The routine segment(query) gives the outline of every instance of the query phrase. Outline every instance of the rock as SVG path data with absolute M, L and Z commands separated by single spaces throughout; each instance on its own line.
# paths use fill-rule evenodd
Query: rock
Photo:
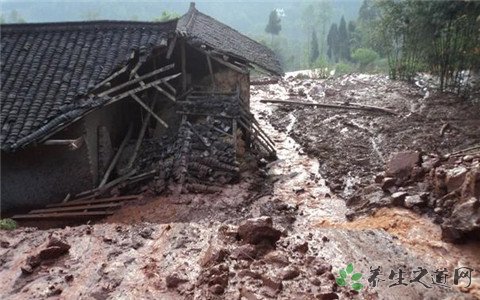
M 271 244 L 274 245 L 276 241 L 278 241 L 281 235 L 281 232 L 273 227 L 272 220 L 270 217 L 261 217 L 257 218 L 249 219 L 244 222 L 238 227 L 238 232 L 240 239 L 247 243 L 256 245 L 262 241 L 267 241 Z
M 303 254 L 307 253 L 308 249 L 309 249 L 308 244 L 309 243 L 305 241 L 305 242 L 294 246 L 293 250 L 297 252 L 299 252 Z
M 435 157 L 428 159 L 423 162 L 422 164 L 422 168 L 423 168 L 428 172 L 433 169 L 439 167 L 441 163 L 440 159 L 438 157 Z
M 38 254 L 38 256 L 41 260 L 54 259 L 55 259 L 69 252 L 70 247 L 71 246 L 55 238 L 51 238 L 48 243 L 45 249 L 41 250 Z
M 461 240 L 467 236 L 468 234 L 472 234 L 472 236 L 477 236 L 480 232 L 480 201 L 476 198 L 473 197 L 460 204 L 455 205 L 455 207 L 449 219 L 445 223 L 441 225 L 442 229 L 442 239 L 449 241 L 455 242 Z
M 254 260 L 257 256 L 257 250 L 254 245 L 248 244 L 240 246 L 232 251 L 230 257 L 237 260 Z
M 447 190 L 447 192 L 451 192 L 461 187 L 465 179 L 467 173 L 467 169 L 463 166 L 459 166 L 452 169 L 446 170 L 446 174 L 445 183 Z
M 402 152 L 394 153 L 391 157 L 389 161 L 387 162 L 386 175 L 392 177 L 403 180 L 409 177 L 413 168 L 419 165 L 421 161 L 421 157 L 419 152 L 405 151 L 407 152 Z
M 263 257 L 264 261 L 271 264 L 278 264 L 284 266 L 288 265 L 290 263 L 288 257 L 286 253 L 276 250 L 268 253 Z
M 333 292 L 329 292 L 327 293 L 322 293 L 316 296 L 316 299 L 325 300 L 330 300 L 339 299 L 339 295 Z
M 223 286 L 219 284 L 216 284 L 210 287 L 210 292 L 216 295 L 220 295 L 224 293 L 225 290 Z
M 238 276 L 242 278 L 245 277 L 250 277 L 256 279 L 260 279 L 263 277 L 260 274 L 255 272 L 248 269 L 243 269 L 245 270 L 241 270 L 238 272 Z
M 425 204 L 425 200 L 423 199 L 418 195 L 413 195 L 415 196 L 409 196 L 405 197 L 404 205 L 408 208 L 411 208 L 415 206 L 420 206 L 424 204 Z
M 242 298 L 246 298 L 248 300 L 256 300 L 258 299 L 256 295 L 255 294 L 244 287 L 243 286 L 240 290 L 240 297 Z
M 306 96 L 305 89 L 303 88 L 299 88 L 298 91 L 298 95 L 303 97 Z
M 334 89 L 328 88 L 326 90 L 325 88 L 324 94 L 325 92 L 325 96 L 329 97 L 334 96 L 336 95 L 336 91 Z
M 154 231 L 154 229 L 149 227 L 146 227 L 141 230 L 139 234 L 142 238 L 147 239 L 151 239 L 151 237 Z
M 325 274 L 326 272 L 330 272 L 332 269 L 332 265 L 326 263 L 322 263 L 314 268 L 315 275 L 319 276 Z
M 384 174 L 381 173 L 374 176 L 374 182 L 378 184 L 382 183 L 383 179 L 385 178 Z
M 179 276 L 177 273 L 175 273 L 168 275 L 165 279 L 167 288 L 174 288 L 183 283 L 188 282 L 188 280 L 180 277 Z
M 21 267 L 22 274 L 27 275 L 29 275 L 33 273 L 34 269 L 31 265 L 27 264 L 26 265 Z
M 299 276 L 300 274 L 300 272 L 298 268 L 294 266 L 290 266 L 285 268 L 284 268 L 281 273 L 281 278 L 284 280 L 291 280 Z
M 212 245 L 209 246 L 209 247 L 202 258 L 199 264 L 203 267 L 209 267 L 219 263 L 223 262 L 225 258 L 229 255 L 229 252 L 225 249 Z
M 393 187 L 395 186 L 396 181 L 394 178 L 390 177 L 387 177 L 382 180 L 381 189 L 384 191 L 388 191 Z
M 408 194 L 409 193 L 405 192 L 401 191 L 403 192 L 396 192 L 391 195 L 391 196 L 393 200 L 393 204 L 395 205 L 402 206 L 404 205 L 404 201 L 406 197 Z
M 471 155 L 466 155 L 461 159 L 465 162 L 471 162 L 473 160 L 473 156 Z
M 263 285 L 277 292 L 282 290 L 283 289 L 283 285 L 281 280 L 275 277 L 271 277 L 271 278 L 266 276 L 262 276 L 261 280 L 262 280 Z

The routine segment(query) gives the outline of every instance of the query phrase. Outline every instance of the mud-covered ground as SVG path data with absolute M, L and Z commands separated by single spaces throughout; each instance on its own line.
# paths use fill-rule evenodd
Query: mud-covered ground
M 289 134 L 301 145 L 306 152 L 319 159 L 321 172 L 328 181 L 330 187 L 337 191 L 343 190 L 345 197 L 352 193 L 351 184 L 366 186 L 375 174 L 383 171 L 386 161 L 392 153 L 407 150 L 417 150 L 427 154 L 447 154 L 459 149 L 478 144 L 480 140 L 480 105 L 473 106 L 468 102 L 459 98 L 452 94 L 431 93 L 416 85 L 398 81 L 391 81 L 386 76 L 357 74 L 333 79 L 318 80 L 292 76 L 276 85 L 255 87 L 254 93 L 266 99 L 296 100 L 329 104 L 357 103 L 388 108 L 397 112 L 397 116 L 384 113 L 356 110 L 341 110 L 318 107 L 278 106 L 270 120 L 277 130 L 286 130 L 292 119 L 296 119 Z
M 402 83 L 378 81 L 378 87 L 370 80 L 360 76 L 355 83 L 340 85 L 341 81 L 327 81 L 336 92 L 323 90 L 340 102 L 345 89 L 352 97 L 375 98 L 375 105 L 386 106 L 381 96 L 361 89 L 369 87 L 389 93 L 392 107 L 402 113 L 399 118 L 373 113 L 311 109 L 294 109 L 261 103 L 260 99 L 287 99 L 291 81 L 277 85 L 253 87 L 251 100 L 252 110 L 276 145 L 278 160 L 262 163 L 258 172 L 243 174 L 239 184 L 229 186 L 222 193 L 206 195 L 183 194 L 141 199 L 127 204 L 109 218 L 77 226 L 45 230 L 26 228 L 0 232 L 0 299 L 7 299 L 344 299 L 474 299 L 480 297 L 480 246 L 477 242 L 457 245 L 442 241 L 441 228 L 428 217 L 400 207 L 383 208 L 370 215 L 349 222 L 346 217 L 348 209 L 340 193 L 329 188 L 332 182 L 342 185 L 345 172 L 350 170 L 352 176 L 366 177 L 383 168 L 383 159 L 391 149 L 413 146 L 402 144 L 411 141 L 409 131 L 421 135 L 411 110 L 427 112 L 419 99 L 416 108 L 404 101 L 411 98 L 422 99 L 415 89 Z M 465 120 L 467 115 L 458 116 L 458 124 L 449 119 L 437 121 L 434 132 L 423 132 L 433 136 L 440 131 L 444 120 L 454 125 L 443 134 L 449 140 L 443 143 L 436 137 L 438 151 L 445 151 L 471 143 L 466 136 L 475 130 L 463 127 L 466 133 L 455 145 L 456 126 L 470 123 Z M 446 287 L 408 283 L 419 266 L 433 274 L 436 270 L 445 268 L 449 271 Z M 375 141 L 379 146 L 372 152 L 372 139 L 377 136 L 368 132 L 382 129 L 382 138 L 404 114 L 415 126 L 394 133 L 401 138 L 397 144 L 379 139 Z M 359 280 L 364 286 L 358 293 L 350 287 L 339 287 L 335 279 L 350 262 L 363 276 Z M 469 288 L 463 280 L 455 286 L 452 273 L 459 267 L 475 268 Z M 407 284 L 390 287 L 389 271 L 403 269 Z M 374 288 L 367 280 L 372 270 L 381 266 L 381 282 Z M 308 83 L 299 81 L 292 86 L 294 95 Z M 324 81 L 309 80 L 311 87 L 324 85 Z M 362 156 L 352 149 L 363 148 Z M 353 125 L 343 124 L 353 119 Z M 348 140 L 340 138 L 343 133 Z M 306 101 L 315 101 L 309 96 Z M 351 119 L 343 117 L 351 114 Z

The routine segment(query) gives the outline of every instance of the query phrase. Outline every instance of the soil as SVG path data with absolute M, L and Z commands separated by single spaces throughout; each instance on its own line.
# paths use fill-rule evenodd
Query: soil
M 261 161 L 259 171 L 243 173 L 240 183 L 228 186 L 221 193 L 168 195 L 130 202 L 106 219 L 78 226 L 42 230 L 22 227 L 14 231 L 0 231 L 0 299 L 118 299 L 355 299 L 480 299 L 480 243 L 474 242 L 458 245 L 441 241 L 441 227 L 427 216 L 401 208 L 383 208 L 370 215 L 347 221 L 348 208 L 343 198 L 384 168 L 384 161 L 392 151 L 407 149 L 444 153 L 471 145 L 479 140 L 479 115 L 449 95 L 423 97 L 421 88 L 371 75 L 356 75 L 327 80 L 290 78 L 276 84 L 252 87 L 252 111 L 276 145 L 278 159 L 272 162 Z M 368 286 L 367 277 L 371 268 L 382 267 L 385 279 L 391 269 L 403 268 L 407 274 L 421 266 L 431 271 L 446 267 L 451 274 L 454 268 L 466 266 L 474 269 L 471 286 L 454 285 L 450 276 L 448 288 L 435 287 L 428 289 L 419 284 L 391 287 L 384 282 L 378 287 Z M 323 102 L 351 101 L 392 108 L 401 114 L 397 117 L 369 112 L 279 106 L 260 102 L 261 99 L 287 99 L 292 98 Z M 335 279 L 348 263 L 353 263 L 356 271 L 363 273 L 364 288 L 359 292 L 338 285 Z M 442 137 L 437 136 L 444 123 L 451 124 Z M 68 247 L 59 247 L 51 239 L 63 241 Z M 315 86 L 317 93 L 303 97 L 298 94 L 309 93 Z

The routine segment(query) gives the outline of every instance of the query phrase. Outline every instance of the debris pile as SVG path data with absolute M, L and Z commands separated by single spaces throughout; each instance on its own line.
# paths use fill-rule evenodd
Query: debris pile
M 336 299 L 353 296 L 355 292 L 339 287 L 335 282 L 335 277 L 332 271 L 332 265 L 315 255 L 308 242 L 295 237 L 288 237 L 282 232 L 274 227 L 271 217 L 264 216 L 245 220 L 237 226 L 226 224 L 220 226 L 217 233 L 201 257 L 199 263 L 201 267 L 199 274 L 194 283 L 177 270 L 166 276 L 165 281 L 167 288 L 174 290 L 186 297 L 192 297 L 204 299 L 241 298 L 251 299 L 299 297 L 321 299 Z M 324 243 L 329 240 L 325 238 L 319 243 Z
M 347 202 L 352 211 L 347 217 L 352 218 L 359 214 L 370 213 L 379 207 L 388 206 L 400 206 L 411 209 L 419 213 L 427 213 L 433 216 L 436 222 L 440 223 L 444 239 L 450 241 L 460 241 L 466 238 L 478 237 L 480 232 L 480 153 L 475 154 L 455 155 L 444 157 L 436 155 L 423 155 L 419 152 L 409 151 L 393 154 L 387 164 L 385 172 L 377 174 L 374 178 L 375 183 L 357 191 Z

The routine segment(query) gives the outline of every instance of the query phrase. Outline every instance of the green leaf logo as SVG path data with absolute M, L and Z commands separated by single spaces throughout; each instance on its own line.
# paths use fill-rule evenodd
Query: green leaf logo
M 362 277 L 363 275 L 360 273 L 354 273 L 354 267 L 352 263 L 348 264 L 346 268 L 339 271 L 340 276 L 336 278 L 336 281 L 337 285 L 342 286 L 348 286 L 350 281 L 351 283 L 350 287 L 354 290 L 357 291 L 361 290 L 364 286 L 362 283 L 358 282 Z M 349 275 L 352 274 L 351 276 Z

